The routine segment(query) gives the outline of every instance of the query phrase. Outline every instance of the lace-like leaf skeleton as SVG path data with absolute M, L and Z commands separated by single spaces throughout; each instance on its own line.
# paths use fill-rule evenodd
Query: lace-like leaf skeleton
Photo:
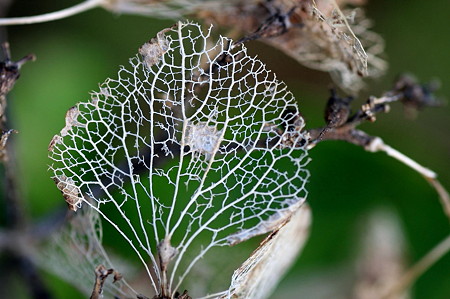
M 207 295 L 196 291 L 196 284 L 189 285 L 189 275 L 214 247 L 234 245 L 254 236 L 270 232 L 302 206 L 307 194 L 305 186 L 309 176 L 306 166 L 308 160 L 306 148 L 308 136 L 302 132 L 303 125 L 295 129 L 292 123 L 304 123 L 292 94 L 260 60 L 247 54 L 246 48 L 222 36 L 214 43 L 211 28 L 204 30 L 195 23 L 181 23 L 163 31 L 139 49 L 139 55 L 131 58 L 128 66 L 121 67 L 116 79 L 107 79 L 92 96 L 91 101 L 78 103 L 67 115 L 65 128 L 52 139 L 50 146 L 51 169 L 59 185 L 70 182 L 69 203 L 74 211 L 82 203 L 98 212 L 105 223 L 109 223 L 127 243 L 145 268 L 156 298 L 173 298 L 187 288 L 190 297 Z

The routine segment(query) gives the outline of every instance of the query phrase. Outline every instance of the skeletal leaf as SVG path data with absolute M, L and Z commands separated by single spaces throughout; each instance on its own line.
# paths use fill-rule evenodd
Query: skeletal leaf
M 148 53 L 131 58 L 129 67 L 120 69 L 117 79 L 108 79 L 92 97 L 91 101 L 78 104 L 66 118 L 66 127 L 52 146 L 50 156 L 54 161 L 51 167 L 57 178 L 70 178 L 79 191 L 94 201 L 86 203 L 102 215 L 128 243 L 144 266 L 156 294 L 172 298 L 177 291 L 188 290 L 190 296 L 197 296 L 195 286 L 187 286 L 182 282 L 197 263 L 212 247 L 230 245 L 230 236 L 239 232 L 268 232 L 273 226 L 264 226 L 293 207 L 301 204 L 307 195 L 305 185 L 309 174 L 305 167 L 308 162 L 306 150 L 307 138 L 302 131 L 303 125 L 293 130 L 282 130 L 289 127 L 291 119 L 284 119 L 285 111 L 290 111 L 301 120 L 296 101 L 284 85 L 257 59 L 248 55 L 244 46 L 234 46 L 232 41 L 222 36 L 216 43 L 211 41 L 211 29 L 203 31 L 199 25 L 179 23 L 176 27 L 161 31 L 155 40 L 159 48 L 149 61 Z M 75 196 L 75 190 L 69 190 L 68 194 Z

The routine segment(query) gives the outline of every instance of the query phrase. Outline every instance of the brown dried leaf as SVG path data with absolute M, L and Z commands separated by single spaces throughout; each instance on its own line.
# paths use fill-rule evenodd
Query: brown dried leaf
M 233 273 L 231 285 L 228 292 L 219 298 L 247 298 L 245 299 L 265 298 L 269 297 L 275 286 L 289 268 L 302 249 L 308 237 L 311 220 L 311 213 L 309 205 L 305 204 L 298 208 L 290 217 L 285 218 L 285 222 L 281 225 L 262 241 L 260 245 L 242 265 Z
M 289 206 L 285 209 L 281 210 L 274 214 L 270 216 L 267 220 L 263 221 L 258 225 L 250 229 L 240 231 L 236 233 L 230 235 L 227 239 L 231 247 L 237 244 L 259 235 L 265 234 L 270 232 L 277 231 L 286 224 L 286 223 L 298 210 L 304 203 L 304 200 L 301 200 Z
M 62 176 L 57 176 L 53 177 L 54 182 L 56 183 L 57 187 L 62 193 L 68 205 L 70 210 L 75 211 L 80 207 L 82 202 L 82 198 L 80 196 L 81 193 L 79 188 L 74 184 L 76 183 L 72 180 L 74 179 L 69 178 L 64 175 L 60 175 Z
M 261 40 L 279 49 L 302 64 L 311 68 L 329 72 L 333 80 L 342 88 L 348 92 L 358 92 L 363 86 L 361 76 L 379 76 L 386 67 L 385 61 L 377 57 L 384 49 L 382 40 L 380 36 L 368 30 L 370 23 L 362 14 L 361 8 L 350 16 L 355 16 L 354 23 L 350 27 L 348 18 L 334 1 L 272 0 L 270 4 L 266 1 L 254 1 L 242 2 L 235 5 L 226 5 L 222 9 L 206 11 L 201 11 L 198 16 L 221 26 L 230 27 L 232 23 L 240 26 L 232 28 L 246 34 L 252 34 L 266 22 L 271 19 L 275 13 L 283 15 L 289 14 L 288 30 L 283 35 Z M 339 1 L 339 5 L 344 5 L 349 1 Z M 365 51 L 364 47 L 370 47 L 370 50 Z

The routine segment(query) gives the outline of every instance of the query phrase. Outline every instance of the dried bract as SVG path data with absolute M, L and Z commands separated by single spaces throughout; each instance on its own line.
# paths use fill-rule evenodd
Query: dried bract
M 356 283 L 354 287 L 354 298 L 365 299 L 393 298 L 404 299 L 410 298 L 406 292 L 390 297 L 385 295 L 399 282 L 406 271 L 405 262 L 406 249 L 404 243 L 404 238 L 401 226 L 397 217 L 392 211 L 382 210 L 377 210 L 368 216 L 368 222 L 364 228 L 362 245 L 357 267 L 357 272 Z
M 20 75 L 19 71 L 23 64 L 27 63 L 26 62 L 35 60 L 37 58 L 33 54 L 29 54 L 18 61 L 12 61 L 10 52 L 9 43 L 3 43 L 1 46 L 4 57 L 4 60 L 0 64 L 0 96 L 2 97 L 9 93 L 13 87 L 16 81 Z
M 414 115 L 418 110 L 428 107 L 438 107 L 443 105 L 443 102 L 436 97 L 434 93 L 439 87 L 439 83 L 435 81 L 426 84 L 422 84 L 415 79 L 412 75 L 404 74 L 399 77 L 396 81 L 393 90 L 386 95 L 400 95 L 400 100 L 403 104 L 405 108 L 407 113 Z

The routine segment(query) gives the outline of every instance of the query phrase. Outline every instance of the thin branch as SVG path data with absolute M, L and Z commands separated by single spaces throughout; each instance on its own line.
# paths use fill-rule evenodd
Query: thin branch
M 437 179 L 437 174 L 431 170 L 421 165 L 415 161 L 398 151 L 383 142 L 382 138 L 376 137 L 364 148 L 370 152 L 375 152 L 382 151 L 386 153 L 386 154 L 403 163 L 417 172 L 423 176 L 432 186 L 438 194 L 446 216 L 450 219 L 450 198 L 449 194 L 446 190 L 440 183 Z
M 27 219 L 22 198 L 19 191 L 19 181 L 17 177 L 16 159 L 14 159 L 14 151 L 8 143 L 8 139 L 15 130 L 10 130 L 6 129 L 6 125 L 7 121 L 5 113 L 7 104 L 7 95 L 13 87 L 20 74 L 19 70 L 26 62 L 35 59 L 34 55 L 30 54 L 17 61 L 12 61 L 8 42 L 1 45 L 4 58 L 0 63 L 0 131 L 1 135 L 0 142 L 0 161 L 3 165 L 4 179 L 4 199 L 6 208 L 5 215 L 7 227 L 6 232 L 2 234 L 0 239 L 1 247 L 10 255 L 9 260 L 16 266 L 8 268 L 7 275 L 11 275 L 13 270 L 18 270 L 19 275 L 24 278 L 24 283 L 28 288 L 33 298 L 51 298 L 50 293 L 43 282 L 28 252 L 28 244 L 24 246 L 24 241 L 28 236 L 26 231 L 27 223 Z
M 433 93 L 438 87 L 432 84 L 419 84 L 411 75 L 402 75 L 395 83 L 392 89 L 379 98 L 372 96 L 365 102 L 357 112 L 350 116 L 349 98 L 340 98 L 333 90 L 325 111 L 325 119 L 327 126 L 320 128 L 316 128 L 308 130 L 310 137 L 309 149 L 313 148 L 319 143 L 325 140 L 342 140 L 359 146 L 370 152 L 383 152 L 406 165 L 420 174 L 431 184 L 438 194 L 445 214 L 450 220 L 450 198 L 449 194 L 437 179 L 437 174 L 433 171 L 421 165 L 412 159 L 388 145 L 379 137 L 369 135 L 363 131 L 356 129 L 358 125 L 366 121 L 375 122 L 377 113 L 388 112 L 390 108 L 389 104 L 396 102 L 401 102 L 405 108 L 410 108 L 418 110 L 424 107 L 434 107 L 441 106 L 442 102 L 435 98 Z
M 7 104 L 7 94 L 10 92 L 20 75 L 19 71 L 23 64 L 30 60 L 34 60 L 34 55 L 28 55 L 16 62 L 11 60 L 9 44 L 5 42 L 0 46 L 3 52 L 4 60 L 0 62 L 0 137 L 0 162 L 2 162 L 4 166 L 5 182 L 5 199 L 7 210 L 7 215 L 6 215 L 9 227 L 14 228 L 24 227 L 26 222 L 24 218 L 23 206 L 17 187 L 17 177 L 14 159 L 9 159 L 7 149 L 7 142 L 10 134 L 16 130 L 6 130 L 6 120 L 5 112 Z
M 102 5 L 107 2 L 104 0 L 86 0 L 86 1 L 76 5 L 59 11 L 33 16 L 24 17 L 8 18 L 0 18 L 0 26 L 20 25 L 41 23 L 46 22 L 57 20 L 69 17 L 89 10 Z
M 448 192 L 437 179 L 431 179 L 431 178 L 427 180 L 430 182 L 431 186 L 432 185 L 439 195 L 439 196 L 441 203 L 443 206 L 448 218 L 450 219 L 450 196 Z
M 386 153 L 386 154 L 403 163 L 414 170 L 422 175 L 427 179 L 437 179 L 437 174 L 430 169 L 426 168 L 397 150 L 384 143 L 382 139 L 376 136 L 372 141 L 365 149 L 370 152 L 375 152 L 382 151 Z
M 96 277 L 95 282 L 92 293 L 90 297 L 90 299 L 98 299 L 104 297 L 102 296 L 103 290 L 103 286 L 108 276 L 112 274 L 114 275 L 114 282 L 118 281 L 118 280 L 122 279 L 122 275 L 118 272 L 113 269 L 106 269 L 106 267 L 102 265 L 98 265 L 100 266 L 97 266 L 94 272 Z
M 447 253 L 450 251 L 450 234 L 442 241 L 437 245 L 427 254 L 405 273 L 398 283 L 388 291 L 385 295 L 380 298 L 385 299 L 389 299 L 398 298 L 398 294 L 400 294 L 410 287 L 415 280 L 419 277 Z

